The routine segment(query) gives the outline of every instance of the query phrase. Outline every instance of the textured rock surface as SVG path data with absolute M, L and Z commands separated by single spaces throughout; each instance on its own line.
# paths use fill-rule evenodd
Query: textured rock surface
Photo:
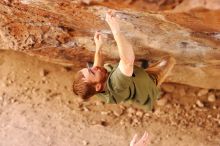
M 182 3 L 175 8 L 175 11 L 188 11 L 192 9 L 204 9 L 219 10 L 220 8 L 220 1 L 218 0 L 184 0 Z
M 0 146 L 81 146 L 85 144 L 89 146 L 128 146 L 130 141 L 135 134 L 142 135 L 146 130 L 149 134 L 149 145 L 156 146 L 219 146 L 220 142 L 220 90 L 209 90 L 208 94 L 204 96 L 195 96 L 201 89 L 177 84 L 169 83 L 176 89 L 171 93 L 164 93 L 158 104 L 155 108 L 155 112 L 145 112 L 131 105 L 119 104 L 105 104 L 93 98 L 85 101 L 74 96 L 71 87 L 74 71 L 70 66 L 67 71 L 63 66 L 45 62 L 33 57 L 12 51 L 6 51 L 0 50 L 0 61 L 1 59 L 0 71 Z M 211 103 L 208 99 L 208 95 L 216 95 L 216 101 Z M 186 95 L 180 94 L 181 89 L 185 91 Z M 42 70 L 46 70 L 48 75 L 42 74 Z M 200 107 L 196 104 L 198 99 L 201 102 Z
M 0 39 L 1 49 L 9 49 L 24 52 L 30 55 L 35 55 L 45 60 L 68 65 L 73 65 L 76 67 L 83 67 L 87 61 L 91 61 L 93 58 L 94 48 L 93 35 L 96 30 L 100 30 L 108 35 L 108 39 L 104 49 L 107 60 L 114 61 L 118 59 L 117 49 L 111 33 L 107 25 L 104 20 L 105 12 L 109 9 L 103 6 L 91 5 L 84 5 L 80 2 L 67 0 L 61 1 L 39 0 L 35 1 L 27 0 L 15 0 L 13 1 L 5 0 L 0 2 Z M 177 64 L 167 81 L 185 84 L 206 88 L 213 88 L 220 89 L 219 79 L 220 77 L 220 26 L 220 15 L 218 10 L 209 12 L 203 11 L 187 13 L 141 12 L 120 8 L 116 15 L 121 18 L 120 23 L 122 27 L 122 31 L 133 44 L 135 51 L 137 60 L 142 58 L 153 60 L 159 59 L 161 56 L 169 54 L 174 56 L 177 60 Z M 207 18 L 206 16 L 213 16 Z M 206 23 L 208 20 L 209 24 Z

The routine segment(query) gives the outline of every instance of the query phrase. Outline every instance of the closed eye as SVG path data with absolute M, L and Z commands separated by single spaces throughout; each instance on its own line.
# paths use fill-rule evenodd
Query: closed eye
M 90 64 L 87 64 L 87 68 L 90 74 L 91 72 L 94 76 L 95 74 L 91 69 L 89 65 Z
M 89 73 L 92 73 L 94 75 L 96 74 L 90 69 L 92 68 L 88 68 Z

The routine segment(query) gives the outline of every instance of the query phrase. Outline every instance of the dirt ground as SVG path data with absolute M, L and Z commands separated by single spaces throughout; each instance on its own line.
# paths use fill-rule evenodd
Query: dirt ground
M 215 90 L 208 90 L 173 84 L 166 84 L 163 88 L 166 92 L 163 93 L 163 98 L 159 101 L 155 111 L 146 113 L 135 108 L 124 105 L 108 105 L 94 98 L 89 101 L 83 101 L 74 96 L 71 88 L 75 70 L 71 67 L 66 67 L 41 61 L 36 58 L 19 53 L 10 51 L 0 51 L 0 146 L 81 146 L 85 145 L 92 146 L 128 146 L 130 141 L 136 132 L 141 136 L 145 130 L 149 133 L 150 141 L 150 146 L 220 146 L 220 92 Z

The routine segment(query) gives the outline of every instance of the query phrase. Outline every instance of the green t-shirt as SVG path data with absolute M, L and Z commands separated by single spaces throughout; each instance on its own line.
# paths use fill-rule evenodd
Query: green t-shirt
M 145 110 L 152 110 L 154 104 L 156 99 L 158 98 L 160 93 L 159 90 L 154 82 L 145 71 L 145 70 L 139 67 L 135 66 L 134 67 L 133 75 L 130 77 L 123 74 L 120 70 L 117 63 L 114 67 L 110 65 L 106 65 L 104 66 L 107 70 L 109 72 L 109 76 L 107 80 L 107 87 L 104 93 L 101 93 L 97 94 L 97 96 L 108 103 L 117 103 L 126 102 L 131 103 L 136 106 L 143 108 Z

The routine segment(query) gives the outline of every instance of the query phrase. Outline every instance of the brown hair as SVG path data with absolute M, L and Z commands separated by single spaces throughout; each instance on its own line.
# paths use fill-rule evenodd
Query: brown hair
M 89 83 L 85 82 L 82 80 L 84 77 L 84 76 L 80 71 L 78 72 L 77 73 L 75 77 L 75 79 L 73 83 L 73 92 L 77 95 L 84 99 L 86 99 L 92 96 L 98 92 L 95 89 L 95 83 Z

